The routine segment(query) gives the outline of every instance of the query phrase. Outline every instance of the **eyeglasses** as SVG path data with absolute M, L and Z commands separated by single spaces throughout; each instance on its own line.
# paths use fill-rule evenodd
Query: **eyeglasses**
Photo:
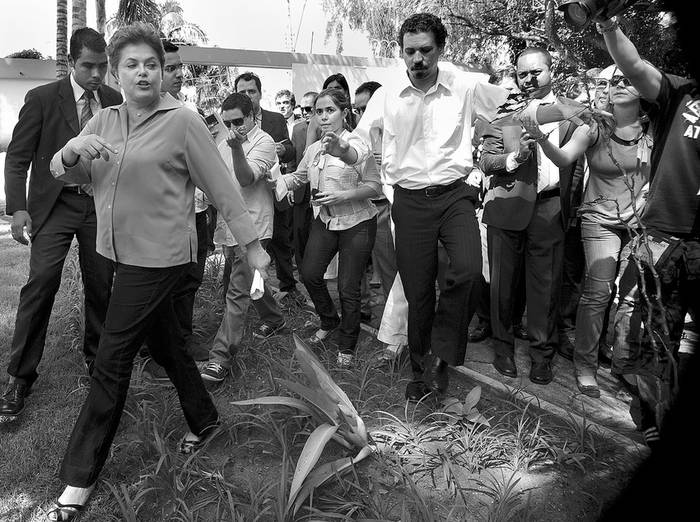
M 233 118 L 235 119 L 227 120 L 223 120 L 223 122 L 226 127 L 230 129 L 232 125 L 235 127 L 239 127 L 243 125 L 245 120 L 244 118 Z
M 301 107 L 300 108 L 303 114 L 304 113 L 312 113 L 313 111 L 313 107 L 311 106 L 307 106 L 305 107 L 303 106 Z
M 632 85 L 630 80 L 627 78 L 621 75 L 616 75 L 611 78 L 611 85 L 618 85 L 621 81 L 624 87 L 628 87 Z

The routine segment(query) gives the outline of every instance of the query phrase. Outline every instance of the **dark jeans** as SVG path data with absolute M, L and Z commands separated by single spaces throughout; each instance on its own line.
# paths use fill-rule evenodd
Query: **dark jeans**
M 361 281 L 374 244 L 377 224 L 376 218 L 371 218 L 345 230 L 328 230 L 322 221 L 317 218 L 312 221 L 307 250 L 302 269 L 302 279 L 321 321 L 321 328 L 325 330 L 333 329 L 340 324 L 339 349 L 345 352 L 354 352 L 360 329 L 360 311 Z M 339 256 L 338 265 L 338 287 L 342 319 L 338 319 L 338 314 L 323 277 L 327 267 L 337 252 Z
M 113 290 L 91 380 L 89 393 L 74 427 L 60 471 L 60 478 L 70 486 L 87 487 L 95 482 L 108 456 L 113 439 L 118 427 L 127 395 L 134 358 L 150 330 L 157 332 L 160 341 L 149 346 L 152 358 L 165 369 L 177 392 L 189 429 L 195 434 L 200 434 L 217 422 L 218 415 L 214 405 L 202 382 L 199 371 L 191 357 L 186 353 L 174 310 L 172 298 L 173 291 L 180 282 L 187 265 L 164 268 L 147 268 L 117 264 Z
M 576 329 L 578 308 L 582 295 L 582 289 L 585 272 L 585 257 L 583 248 L 581 224 L 569 228 L 565 233 L 560 296 L 558 327 L 560 345 L 568 345 L 571 350 L 573 349 Z
M 64 190 L 59 196 L 45 224 L 31 240 L 29 280 L 21 290 L 8 368 L 8 373 L 18 382 L 31 386 L 38 376 L 37 369 L 43 353 L 49 320 L 57 291 L 60 285 L 63 266 L 73 238 L 77 237 L 79 248 L 79 261 L 84 292 L 85 327 L 83 342 L 83 354 L 88 365 L 94 361 L 109 301 L 113 275 L 113 262 L 96 253 L 96 219 L 93 197 Z
M 397 263 L 408 305 L 408 337 L 413 371 L 416 378 L 422 373 L 424 356 L 429 352 L 452 365 L 462 365 L 466 351 L 469 323 L 478 304 L 482 266 L 480 239 L 471 190 L 465 183 L 456 183 L 452 189 L 439 195 L 429 196 L 422 190 L 413 191 L 395 187 L 392 215 L 395 225 Z M 443 244 L 449 260 L 437 308 L 435 284 L 438 272 L 438 240 Z
M 282 210 L 274 208 L 273 235 L 268 245 L 267 251 L 274 262 L 280 291 L 288 292 L 294 290 L 296 286 L 296 282 L 294 278 L 292 260 L 293 256 L 292 235 L 293 208 L 289 208 Z
M 193 326 L 192 322 L 195 296 L 203 280 L 205 266 L 207 257 L 209 240 L 207 222 L 206 210 L 195 214 L 196 222 L 196 230 L 198 239 L 197 262 L 189 264 L 179 284 L 173 293 L 173 304 L 177 318 L 183 334 L 186 348 L 191 349 L 193 333 Z

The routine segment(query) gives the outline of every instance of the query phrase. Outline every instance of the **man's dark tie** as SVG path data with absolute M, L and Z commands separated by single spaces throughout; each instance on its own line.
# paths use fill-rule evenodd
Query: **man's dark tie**
M 91 102 L 94 98 L 94 93 L 90 90 L 85 90 L 82 97 L 85 103 L 84 104 L 80 116 L 80 128 L 82 129 L 92 117 L 93 113 L 91 107 Z

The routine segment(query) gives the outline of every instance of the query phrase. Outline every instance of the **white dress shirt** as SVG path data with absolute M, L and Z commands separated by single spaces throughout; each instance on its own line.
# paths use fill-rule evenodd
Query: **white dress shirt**
M 471 137 L 473 123 L 478 116 L 490 122 L 495 118 L 498 107 L 504 104 L 509 94 L 507 90 L 493 85 L 480 83 L 457 69 L 439 69 L 436 83 L 425 93 L 412 85 L 407 73 L 401 74 L 397 81 L 380 87 L 371 98 L 357 128 L 348 137 L 349 144 L 358 152 L 358 163 L 367 159 L 372 152 L 372 140 L 373 128 L 382 131 L 382 162 L 381 169 L 386 183 L 409 189 L 420 189 L 433 185 L 446 185 L 466 176 L 473 166 Z
M 71 85 L 73 90 L 78 118 L 79 119 L 86 101 L 83 96 L 86 89 L 80 86 L 75 79 L 73 73 L 71 73 L 70 78 Z M 90 102 L 91 111 L 93 115 L 102 108 L 101 101 L 97 90 L 93 91 L 94 97 Z

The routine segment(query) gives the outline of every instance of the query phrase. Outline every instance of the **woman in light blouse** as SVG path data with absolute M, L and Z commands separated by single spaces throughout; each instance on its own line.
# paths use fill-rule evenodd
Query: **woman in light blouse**
M 314 217 L 301 270 L 302 278 L 321 320 L 321 328 L 311 337 L 310 342 L 322 342 L 339 325 L 339 363 L 345 365 L 351 362 L 360 330 L 360 298 L 361 280 L 373 247 L 376 231 L 376 209 L 370 200 L 381 193 L 380 178 L 373 158 L 354 166 L 348 165 L 337 158 L 324 153 L 321 140 L 309 145 L 295 173 L 284 175 L 288 190 L 293 190 L 306 182 L 310 182 Z M 344 127 L 344 121 L 351 110 L 349 102 L 342 90 L 330 88 L 320 92 L 315 103 L 315 116 L 324 134 L 330 132 L 343 136 L 348 131 Z M 341 307 L 340 319 L 322 276 L 336 252 L 339 254 L 338 287 Z
M 190 263 L 196 261 L 197 247 L 193 196 L 195 184 L 201 187 L 223 216 L 239 243 L 246 246 L 249 265 L 264 273 L 270 259 L 259 243 L 250 215 L 202 119 L 166 93 L 160 94 L 164 53 L 158 34 L 147 24 L 138 23 L 117 30 L 107 48 L 111 69 L 124 92 L 125 104 L 98 112 L 80 133 L 55 154 L 50 166 L 54 176 L 67 182 L 92 183 L 97 211 L 97 252 L 115 262 L 114 285 L 92 375 L 89 393 L 74 427 L 59 474 L 68 485 L 46 517 L 50 520 L 74 520 L 86 503 L 107 457 L 123 411 L 135 355 L 148 334 L 151 355 L 166 371 L 176 389 L 190 432 L 180 441 L 180 452 L 189 453 L 199 447 L 219 423 L 218 413 L 203 384 L 197 366 L 184 349 L 184 343 L 173 308 L 172 293 Z

